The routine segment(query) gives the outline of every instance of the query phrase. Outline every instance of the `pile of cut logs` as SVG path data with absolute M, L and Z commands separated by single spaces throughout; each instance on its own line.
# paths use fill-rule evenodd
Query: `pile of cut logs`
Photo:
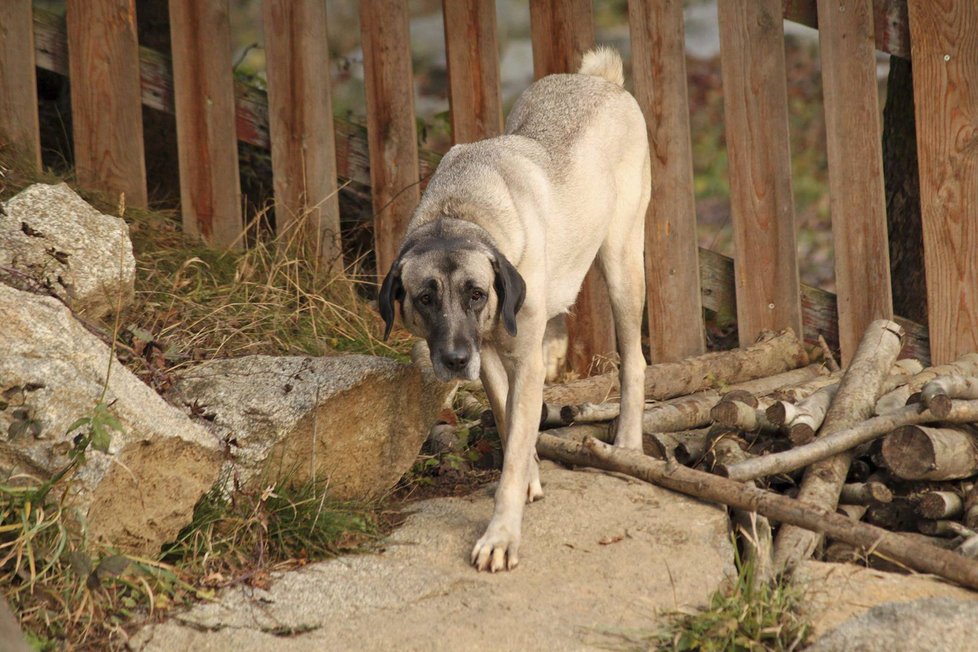
M 676 363 L 651 365 L 647 370 L 643 454 L 609 446 L 618 412 L 616 374 L 607 374 L 546 388 L 537 450 L 541 456 L 574 465 L 587 465 L 628 474 L 677 491 L 728 506 L 762 578 L 788 570 L 815 554 L 827 560 L 866 563 L 880 568 L 911 570 L 936 574 L 978 590 L 978 366 L 978 353 L 967 354 L 951 364 L 924 369 L 917 360 L 899 359 L 904 331 L 895 321 L 879 320 L 869 327 L 847 368 L 841 371 L 826 351 L 816 363 L 791 331 L 766 335 L 746 349 L 708 354 Z

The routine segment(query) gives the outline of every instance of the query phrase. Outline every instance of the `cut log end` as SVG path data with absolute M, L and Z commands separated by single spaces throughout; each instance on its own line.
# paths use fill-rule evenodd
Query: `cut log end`
M 789 431 L 788 436 L 793 445 L 798 446 L 812 442 L 815 438 L 815 431 L 809 424 L 803 423 L 799 423 L 792 426 Z

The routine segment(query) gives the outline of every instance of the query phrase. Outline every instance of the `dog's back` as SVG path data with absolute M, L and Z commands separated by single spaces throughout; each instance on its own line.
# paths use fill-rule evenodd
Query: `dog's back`
M 517 101 L 507 119 L 506 133 L 528 137 L 542 144 L 555 160 L 565 159 L 569 149 L 581 141 L 581 134 L 593 125 L 596 113 L 610 104 L 624 104 L 630 109 L 638 110 L 635 100 L 623 89 L 624 79 L 622 61 L 617 51 L 606 48 L 599 48 L 587 53 L 577 74 L 557 74 L 544 77 L 529 87 Z

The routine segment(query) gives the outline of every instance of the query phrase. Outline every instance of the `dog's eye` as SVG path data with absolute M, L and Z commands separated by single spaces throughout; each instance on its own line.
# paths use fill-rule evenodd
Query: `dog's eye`
M 471 303 L 476 304 L 481 303 L 486 297 L 486 293 L 479 289 L 472 289 L 470 296 Z
M 426 306 L 432 304 L 432 295 L 429 293 L 424 293 L 418 297 L 418 303 Z

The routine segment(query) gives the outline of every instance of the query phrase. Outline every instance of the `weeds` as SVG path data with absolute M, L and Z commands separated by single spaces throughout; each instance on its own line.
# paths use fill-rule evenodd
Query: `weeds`
M 269 572 L 328 558 L 341 552 L 355 549 L 376 538 L 383 529 L 372 506 L 339 502 L 328 497 L 325 487 L 311 482 L 295 485 L 284 482 L 253 491 L 237 491 L 229 496 L 218 485 L 202 498 L 195 509 L 193 520 L 163 552 L 162 558 L 199 578 L 207 587 L 223 587 L 239 583 L 261 586 L 267 585 Z
M 710 607 L 699 612 L 677 616 L 666 629 L 649 641 L 649 649 L 682 652 L 758 651 L 786 652 L 801 649 L 808 636 L 810 627 L 799 614 L 804 591 L 781 577 L 773 583 L 755 581 L 755 564 L 750 561 L 743 561 L 738 554 L 735 559 L 739 574 L 728 586 L 720 589 L 711 597 Z

